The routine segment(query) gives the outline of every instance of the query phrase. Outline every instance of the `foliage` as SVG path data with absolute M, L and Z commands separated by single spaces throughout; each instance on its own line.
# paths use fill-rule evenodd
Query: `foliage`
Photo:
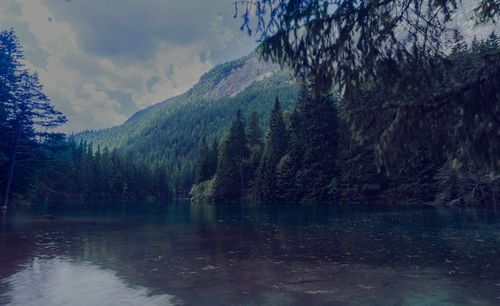
M 437 1 L 391 0 L 366 0 L 358 1 L 328 0 L 252 0 L 248 1 L 236 1 L 236 16 L 240 15 L 243 19 L 242 28 L 250 34 L 255 33 L 260 34 L 261 48 L 265 57 L 289 64 L 298 74 L 323 81 L 322 88 L 330 88 L 333 81 L 338 82 L 341 89 L 351 83 L 361 83 L 373 79 L 380 63 L 389 59 L 398 60 L 398 56 L 411 55 L 411 50 L 417 48 L 422 55 L 441 55 L 443 38 L 449 33 L 453 15 L 457 12 L 462 1 L 452 0 Z M 482 0 L 477 3 L 476 10 L 480 21 L 491 22 L 498 21 L 500 4 L 498 1 Z
M 245 162 L 245 168 L 247 174 L 248 182 L 255 183 L 255 179 L 259 165 L 261 161 L 261 157 L 264 149 L 264 145 L 262 137 L 263 133 L 260 125 L 260 121 L 256 112 L 252 112 L 248 126 L 248 142 L 250 154 L 249 158 Z
M 262 144 L 262 131 L 258 114 L 255 111 L 251 114 L 248 126 L 248 137 L 249 145 L 252 146 L 258 145 Z
M 491 55 L 499 52 L 498 39 L 493 33 L 485 42 L 475 42 L 470 48 L 462 41 L 458 39 L 450 56 L 445 59 L 435 58 L 423 63 L 419 61 L 410 61 L 393 72 L 398 81 L 390 82 L 395 86 L 387 86 L 383 80 L 364 85 L 357 90 L 345 96 L 347 116 L 358 139 L 365 142 L 375 140 L 378 159 L 378 164 L 389 167 L 400 160 L 411 151 L 415 152 L 424 148 L 430 151 L 433 159 L 446 159 L 455 160 L 457 165 L 476 168 L 494 173 L 500 171 L 500 149 L 498 139 L 500 108 L 499 57 Z M 475 79 L 476 86 L 471 86 L 470 79 Z M 423 96 L 432 98 L 422 100 Z
M 194 185 L 193 186 L 190 193 L 190 198 L 193 203 L 213 203 L 215 198 L 215 183 L 217 179 L 216 177 L 215 177 L 211 179 L 203 182 L 198 183 Z
M 251 119 L 246 134 L 240 112 L 237 112 L 232 126 L 219 147 L 219 157 L 217 170 L 212 179 L 214 184 L 215 200 L 220 202 L 248 200 L 271 203 L 280 201 L 327 202 L 334 200 L 336 191 L 337 171 L 335 163 L 338 145 L 337 128 L 337 113 L 335 105 L 329 97 L 315 95 L 311 90 L 312 86 L 302 88 L 299 102 L 290 116 L 288 125 L 277 97 L 271 115 L 263 149 L 260 142 L 253 141 L 246 135 L 253 135 L 258 130 L 255 118 Z M 207 188 L 207 180 L 194 186 L 191 193 L 192 199 L 197 201 L 201 199 L 212 199 L 206 196 Z M 201 144 L 200 153 L 206 151 L 206 145 Z M 259 160 L 258 168 L 254 167 Z
M 485 52 L 471 51 L 465 58 L 447 43 L 451 35 L 458 32 L 453 26 L 453 17 L 460 7 L 461 1 L 367 0 L 360 1 L 324 0 L 257 0 L 253 1 L 237 1 L 236 8 L 242 8 L 243 26 L 250 34 L 254 30 L 261 34 L 261 50 L 265 58 L 287 64 L 302 78 L 315 80 L 316 91 L 328 93 L 335 84 L 341 95 L 341 101 L 351 108 L 350 119 L 358 137 L 378 141 L 377 151 L 379 164 L 396 163 L 407 153 L 431 142 L 434 148 L 441 148 L 441 140 L 452 140 L 453 144 L 445 143 L 441 153 L 463 165 L 476 167 L 498 174 L 500 155 L 498 148 L 498 102 L 499 59 L 500 55 L 497 47 Z M 493 23 L 499 21 L 500 1 L 482 0 L 475 3 L 478 23 Z M 372 138 L 370 125 L 377 125 L 376 130 L 383 133 L 382 137 Z M 450 131 L 456 131 L 458 145 Z M 382 110 L 383 114 L 372 115 L 374 111 Z M 414 127 L 418 127 L 418 132 L 412 134 Z M 444 119 L 447 128 L 441 129 Z M 366 117 L 377 118 L 366 121 Z
M 313 202 L 319 202 L 331 200 L 333 198 L 329 191 L 332 189 L 333 179 L 338 176 L 335 161 L 337 157 L 338 149 L 338 115 L 336 106 L 331 97 L 325 96 L 320 93 L 312 91 L 315 85 L 311 83 L 309 91 L 301 96 L 306 98 L 299 101 L 298 108 L 299 119 L 302 127 L 297 138 L 302 139 L 303 156 L 302 165 L 297 174 L 298 183 L 304 191 L 302 201 Z
M 235 96 L 212 101 L 208 100 L 204 97 L 205 91 L 213 87 L 221 78 L 229 72 L 241 66 L 241 59 L 216 67 L 200 78 L 200 82 L 185 94 L 168 100 L 138 113 L 121 126 L 101 131 L 90 131 L 75 135 L 76 141 L 85 141 L 111 149 L 115 148 L 125 154 L 130 154 L 136 159 L 145 163 L 162 162 L 172 169 L 172 178 L 175 188 L 181 197 L 188 193 L 195 181 L 196 161 L 198 150 L 198 145 L 204 136 L 209 144 L 216 139 L 221 139 L 231 124 L 232 117 L 238 109 L 247 114 L 255 113 L 260 122 L 267 121 L 270 115 L 272 104 L 276 95 L 280 95 L 283 108 L 288 109 L 293 105 L 298 89 L 288 71 L 280 71 L 267 78 L 255 82 Z M 258 146 L 253 149 L 258 151 Z
M 3 206 L 6 208 L 12 192 L 25 192 L 30 186 L 34 177 L 33 173 L 37 170 L 38 161 L 44 158 L 42 145 L 61 135 L 49 133 L 52 129 L 64 123 L 67 119 L 53 107 L 50 100 L 44 93 L 38 75 L 25 68 L 23 64 L 23 53 L 22 48 L 13 30 L 0 32 L 0 134 L 0 183 L 5 189 L 3 196 Z
M 209 147 L 205 137 L 203 137 L 200 146 L 198 156 L 196 163 L 195 183 L 200 183 L 209 179 L 215 174 L 216 169 L 217 165 L 218 143 L 214 141 L 212 148 Z
M 488 207 L 496 207 L 500 193 L 500 178 L 496 177 L 492 177 L 486 173 L 479 172 L 475 169 L 470 169 L 458 171 L 451 162 L 447 162 L 441 167 L 436 175 L 437 183 L 439 187 L 439 192 L 436 197 L 436 202 L 441 203 L 455 205 L 473 205 L 482 204 Z
M 45 163 L 38 173 L 38 182 L 34 191 L 33 197 L 50 201 L 62 201 L 71 200 L 83 202 L 110 201 L 143 201 L 147 199 L 154 199 L 160 202 L 170 201 L 174 195 L 169 176 L 169 170 L 165 165 L 157 164 L 147 165 L 135 160 L 132 156 L 122 155 L 116 150 L 109 151 L 106 147 L 94 149 L 91 144 L 83 143 L 76 144 L 73 140 L 68 141 L 60 140 L 60 145 L 65 148 L 51 155 L 53 163 Z
M 215 199 L 221 201 L 236 201 L 241 199 L 244 187 L 248 179 L 245 171 L 244 162 L 249 156 L 248 144 L 243 120 L 241 112 L 238 110 L 229 131 L 221 142 L 217 167 L 217 177 L 215 181 Z
M 281 159 L 287 152 L 288 140 L 287 130 L 283 116 L 280 103 L 278 97 L 277 97 L 274 105 L 269 123 L 269 129 L 266 138 L 264 149 L 253 186 L 257 200 L 258 199 L 265 202 L 272 202 L 281 198 L 278 192 L 276 169 Z
M 7 196 L 10 184 L 15 198 L 28 198 L 52 201 L 74 199 L 87 202 L 104 200 L 141 201 L 152 199 L 162 202 L 189 195 L 194 202 L 231 202 L 245 200 L 264 202 L 402 202 L 491 203 L 495 205 L 499 194 L 500 149 L 498 140 L 500 111 L 499 38 L 493 33 L 487 40 L 467 42 L 457 32 L 445 53 L 441 45 L 445 30 L 435 26 L 445 26 L 456 9 L 451 1 L 433 2 L 415 13 L 395 4 L 406 4 L 411 8 L 419 3 L 402 0 L 343 2 L 333 9 L 317 8 L 319 1 L 279 1 L 299 6 L 286 8 L 288 21 L 276 27 L 287 26 L 289 43 L 279 39 L 286 27 L 263 40 L 263 54 L 290 64 L 303 79 L 302 90 L 285 69 L 254 83 L 234 96 L 213 101 L 206 98 L 206 93 L 244 64 L 244 59 L 218 66 L 203 76 L 198 84 L 186 93 L 137 113 L 122 126 L 103 131 L 82 133 L 67 141 L 61 134 L 45 132 L 63 123 L 66 118 L 54 109 L 45 95 L 37 75 L 22 67 L 22 51 L 13 31 L 0 32 L 0 179 Z M 401 25 L 413 25 L 430 32 L 424 36 L 410 29 L 405 39 L 395 34 Z M 491 15 L 483 15 L 482 22 L 491 22 L 498 14 L 482 1 L 482 10 L 489 10 Z M 424 16 L 437 11 L 434 25 L 422 24 Z M 260 122 L 269 122 L 264 138 Z M 393 20 L 394 12 L 400 12 L 403 20 Z M 339 91 L 332 95 L 332 83 Z M 242 114 L 251 114 L 247 123 Z

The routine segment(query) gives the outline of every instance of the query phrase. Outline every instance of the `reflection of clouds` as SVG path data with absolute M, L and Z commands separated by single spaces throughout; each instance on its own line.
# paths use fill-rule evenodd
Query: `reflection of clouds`
M 0 294 L 0 305 L 12 299 L 12 305 L 69 305 L 84 306 L 119 305 L 171 305 L 179 301 L 191 305 L 332 305 L 497 305 L 498 261 L 500 246 L 498 231 L 498 218 L 487 217 L 482 210 L 459 210 L 444 208 L 424 208 L 397 206 L 343 205 L 210 205 L 182 203 L 162 206 L 137 205 L 125 206 L 100 206 L 97 211 L 83 213 L 72 206 L 57 214 L 65 217 L 51 222 L 37 220 L 21 221 L 15 231 L 7 230 L 5 243 L 0 246 L 0 292 L 8 291 L 6 295 Z M 126 280 L 173 295 L 152 296 L 146 288 L 129 286 Z M 37 256 L 19 272 L 19 264 Z M 51 260 L 55 254 L 68 254 Z
M 5 281 L 10 289 L 6 294 L 6 298 L 11 301 L 8 305 L 30 306 L 41 305 L 70 305 L 74 306 L 103 305 L 115 306 L 130 305 L 143 305 L 147 306 L 164 305 L 174 305 L 173 297 L 169 295 L 151 295 L 147 289 L 142 287 L 131 287 L 125 283 L 114 273 L 90 264 L 76 263 L 61 258 L 47 259 L 42 259 L 35 257 L 24 269 L 11 276 Z

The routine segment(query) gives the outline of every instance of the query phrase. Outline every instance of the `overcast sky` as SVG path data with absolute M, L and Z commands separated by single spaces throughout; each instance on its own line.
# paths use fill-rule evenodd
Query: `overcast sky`
M 26 58 L 30 66 L 39 73 L 46 91 L 58 109 L 66 114 L 69 120 L 64 130 L 68 132 L 109 127 L 120 124 L 136 111 L 172 96 L 183 93 L 197 81 L 201 75 L 216 64 L 248 54 L 256 47 L 255 40 L 239 30 L 240 21 L 233 18 L 234 12 L 233 0 L 0 0 L 0 29 L 14 28 L 24 47 Z

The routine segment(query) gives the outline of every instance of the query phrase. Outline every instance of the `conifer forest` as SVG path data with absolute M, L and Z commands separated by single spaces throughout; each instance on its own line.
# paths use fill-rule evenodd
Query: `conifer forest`
M 500 297 L 500 0 L 108 0 L 1 0 L 0 15 L 0 305 L 405 305 L 499 305 Z

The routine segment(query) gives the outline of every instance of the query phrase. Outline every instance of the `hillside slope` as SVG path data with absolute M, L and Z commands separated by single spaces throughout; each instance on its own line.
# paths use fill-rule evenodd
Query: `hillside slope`
M 197 84 L 180 96 L 174 97 L 138 112 L 120 126 L 104 130 L 83 132 L 75 135 L 76 140 L 90 142 L 95 146 L 115 148 L 125 153 L 144 160 L 150 164 L 163 163 L 171 167 L 177 189 L 188 189 L 192 183 L 194 163 L 198 145 L 202 137 L 206 137 L 210 140 L 220 138 L 227 129 L 235 112 L 240 108 L 246 116 L 255 110 L 263 122 L 267 122 L 275 97 L 279 96 L 284 108 L 288 109 L 294 102 L 298 91 L 297 85 L 289 71 L 281 70 L 278 66 L 259 61 L 255 53 L 243 58 L 217 66 L 202 76 Z

